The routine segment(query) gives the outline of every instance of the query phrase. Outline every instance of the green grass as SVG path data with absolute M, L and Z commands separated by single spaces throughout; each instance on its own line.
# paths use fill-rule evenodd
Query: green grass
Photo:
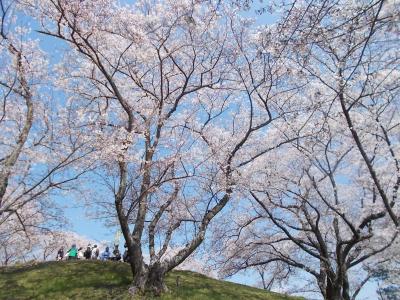
M 35 299 L 55 299 L 59 300 L 66 299 L 133 299 L 127 292 L 131 279 L 130 268 L 126 263 L 91 261 L 75 261 L 73 262 L 50 262 L 28 265 L 0 268 L 0 300 Z M 166 280 L 170 291 L 157 299 L 164 300 L 194 299 L 199 300 L 244 299 L 248 300 L 253 299 L 278 300 L 291 299 L 301 299 L 268 292 L 247 286 L 213 279 L 193 272 L 183 271 L 175 271 L 168 275 Z M 153 299 L 149 296 L 141 296 L 134 299 Z M 179 275 L 180 286 L 176 288 L 176 279 Z

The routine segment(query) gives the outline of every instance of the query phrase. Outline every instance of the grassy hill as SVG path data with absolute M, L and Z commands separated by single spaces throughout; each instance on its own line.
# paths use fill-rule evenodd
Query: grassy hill
M 32 265 L 28 265 L 0 268 L 0 300 L 38 299 L 132 299 L 127 291 L 131 279 L 129 266 L 124 263 L 92 261 L 77 261 L 73 262 L 49 262 Z M 272 300 L 297 299 L 292 297 L 269 292 L 243 285 L 212 279 L 194 272 L 182 271 L 174 271 L 167 278 L 167 284 L 170 291 L 157 299 L 164 300 L 194 299 L 199 300 L 242 299 L 259 299 Z M 151 299 L 150 295 L 145 297 L 141 296 L 134 299 Z M 176 279 L 178 275 L 180 283 L 178 288 L 176 285 Z

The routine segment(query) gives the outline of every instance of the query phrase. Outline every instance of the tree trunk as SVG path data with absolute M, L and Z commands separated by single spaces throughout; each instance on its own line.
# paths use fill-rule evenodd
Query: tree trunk
M 343 300 L 341 290 L 342 292 L 342 287 L 338 286 L 335 282 L 328 277 L 327 280 L 326 291 L 325 296 L 326 294 L 326 300 Z
M 157 262 L 153 265 L 149 267 L 144 263 L 141 269 L 136 268 L 136 270 L 131 288 L 129 289 L 130 293 L 134 294 L 138 293 L 143 294 L 147 291 L 151 292 L 155 296 L 160 296 L 163 292 L 169 291 L 165 283 L 166 268 L 161 265 L 161 264 Z
M 351 299 L 350 294 L 350 287 L 348 279 L 347 274 L 344 275 L 343 285 L 342 298 L 345 300 L 349 300 Z
M 329 287 L 331 288 L 327 288 L 326 293 L 326 300 L 345 300 L 342 297 L 341 293 L 341 289 L 336 287 Z
M 146 288 L 149 290 L 153 291 L 153 292 L 155 296 L 159 296 L 163 293 L 167 291 L 168 291 L 168 289 L 165 283 L 165 277 L 166 271 L 164 267 L 159 263 L 155 263 L 154 265 L 150 267 L 148 275 L 147 280 Z
M 146 290 L 146 286 L 148 273 L 143 267 L 140 271 L 137 271 L 134 277 L 133 284 L 134 289 L 142 294 L 144 294 Z

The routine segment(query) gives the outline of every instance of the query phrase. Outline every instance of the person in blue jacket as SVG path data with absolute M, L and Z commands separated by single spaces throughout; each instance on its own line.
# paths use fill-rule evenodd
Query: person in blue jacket
M 106 247 L 105 251 L 101 254 L 101 260 L 108 260 L 110 256 L 109 247 Z

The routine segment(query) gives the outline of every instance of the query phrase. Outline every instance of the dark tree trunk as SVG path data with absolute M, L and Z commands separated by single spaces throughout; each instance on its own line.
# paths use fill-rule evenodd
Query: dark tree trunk
M 346 274 L 344 277 L 343 283 L 343 287 L 342 296 L 344 300 L 351 300 L 350 293 L 350 288 L 347 276 Z
M 143 294 L 147 291 L 151 292 L 155 296 L 160 296 L 163 292 L 169 291 L 165 283 L 166 268 L 159 263 L 156 263 L 150 267 L 145 264 L 142 265 L 142 267 L 135 267 L 131 262 L 131 268 L 134 273 L 134 277 L 130 292 L 134 294 L 138 293 Z
M 337 289 L 334 287 L 330 288 L 327 288 L 326 295 L 326 300 L 344 300 L 341 295 L 341 293 L 340 289 Z
M 342 289 L 341 287 L 334 283 L 336 282 L 328 278 L 326 288 L 326 300 L 343 300 L 341 291 Z
M 146 286 L 147 277 L 148 271 L 147 265 L 143 262 L 143 258 L 140 252 L 136 251 L 132 251 L 132 253 L 130 253 L 130 264 L 132 272 L 133 277 L 133 281 L 131 289 L 130 287 L 130 292 L 134 294 L 138 292 L 144 294 Z
M 165 282 L 165 278 L 166 270 L 158 263 L 157 263 L 150 267 L 148 274 L 146 286 L 147 289 L 153 291 L 153 292 L 155 296 L 159 296 L 164 292 L 168 290 L 166 285 Z

